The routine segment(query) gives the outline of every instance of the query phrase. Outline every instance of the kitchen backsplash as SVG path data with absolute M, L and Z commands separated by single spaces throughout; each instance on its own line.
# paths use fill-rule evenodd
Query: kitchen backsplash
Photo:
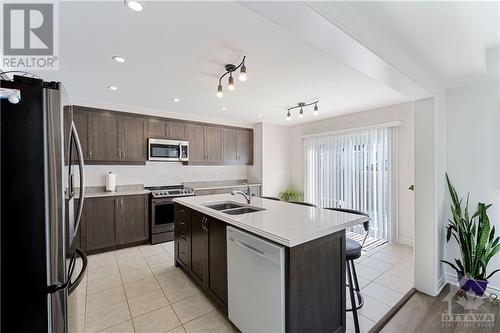
M 85 180 L 86 186 L 105 186 L 105 175 L 110 171 L 116 173 L 116 181 L 117 185 L 130 184 L 144 184 L 145 186 L 181 184 L 183 182 L 225 180 L 248 179 L 248 166 L 186 166 L 174 163 L 149 163 L 146 165 L 89 165 L 85 166 Z M 77 181 L 79 177 L 75 177 Z

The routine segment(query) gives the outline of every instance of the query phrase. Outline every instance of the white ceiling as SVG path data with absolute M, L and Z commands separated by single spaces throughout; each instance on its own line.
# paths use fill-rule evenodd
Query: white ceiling
M 497 48 L 500 44 L 499 34 L 500 30 L 499 22 L 500 4 L 496 1 L 487 2 L 473 1 L 431 1 L 357 2 L 353 1 L 348 4 L 373 27 L 381 33 L 393 44 L 420 65 L 445 88 L 452 88 L 477 82 L 494 77 L 498 77 L 498 71 L 493 73 L 487 69 L 487 51 Z
M 146 2 L 146 10 L 141 13 L 132 12 L 125 7 L 122 1 L 109 2 L 60 2 L 60 71 L 41 73 L 42 78 L 63 81 L 73 101 L 97 105 L 117 106 L 123 110 L 170 115 L 179 115 L 186 118 L 204 117 L 246 124 L 262 121 L 288 125 L 327 118 L 338 115 L 406 101 L 407 97 L 344 64 L 239 4 L 232 2 Z M 218 76 L 223 73 L 223 64 L 239 62 L 243 55 L 247 55 L 248 81 L 243 83 L 236 81 L 236 91 L 228 92 L 225 84 L 225 95 L 221 100 L 215 96 Z M 285 121 L 286 108 L 300 101 L 309 102 L 319 98 L 320 115 L 315 117 L 308 109 L 303 120 Z M 110 60 L 113 55 L 125 56 L 128 61 L 123 65 Z M 120 89 L 114 92 L 106 88 L 113 84 Z M 173 97 L 182 99 L 180 103 L 172 103 Z M 220 109 L 227 106 L 226 112 Z

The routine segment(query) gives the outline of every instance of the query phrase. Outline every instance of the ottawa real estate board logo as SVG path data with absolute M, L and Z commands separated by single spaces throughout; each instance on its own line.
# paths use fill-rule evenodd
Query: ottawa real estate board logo
M 30 3 L 17 1 L 15 2 L 8 2 L 2 1 L 1 12 L 2 22 L 2 49 L 0 67 L 2 71 L 12 70 L 16 71 L 45 70 L 58 70 L 58 17 L 57 2 L 40 2 Z

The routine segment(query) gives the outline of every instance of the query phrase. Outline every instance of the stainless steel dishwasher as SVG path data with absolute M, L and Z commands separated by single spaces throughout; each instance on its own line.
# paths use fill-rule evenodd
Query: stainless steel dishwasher
M 232 227 L 227 227 L 227 255 L 228 277 L 228 318 L 244 333 L 258 333 L 285 332 L 285 286 L 284 247 L 276 245 L 263 239 Z

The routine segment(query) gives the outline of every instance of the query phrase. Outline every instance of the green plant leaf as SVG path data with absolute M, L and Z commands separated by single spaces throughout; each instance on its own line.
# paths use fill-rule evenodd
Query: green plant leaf
M 485 280 L 488 280 L 491 276 L 500 271 L 500 269 L 497 269 L 495 270 L 489 274 L 489 275 L 485 277 Z
M 441 262 L 445 263 L 452 267 L 454 270 L 464 273 L 464 271 L 459 269 L 460 268 L 458 268 L 452 263 L 445 260 L 441 260 Z

